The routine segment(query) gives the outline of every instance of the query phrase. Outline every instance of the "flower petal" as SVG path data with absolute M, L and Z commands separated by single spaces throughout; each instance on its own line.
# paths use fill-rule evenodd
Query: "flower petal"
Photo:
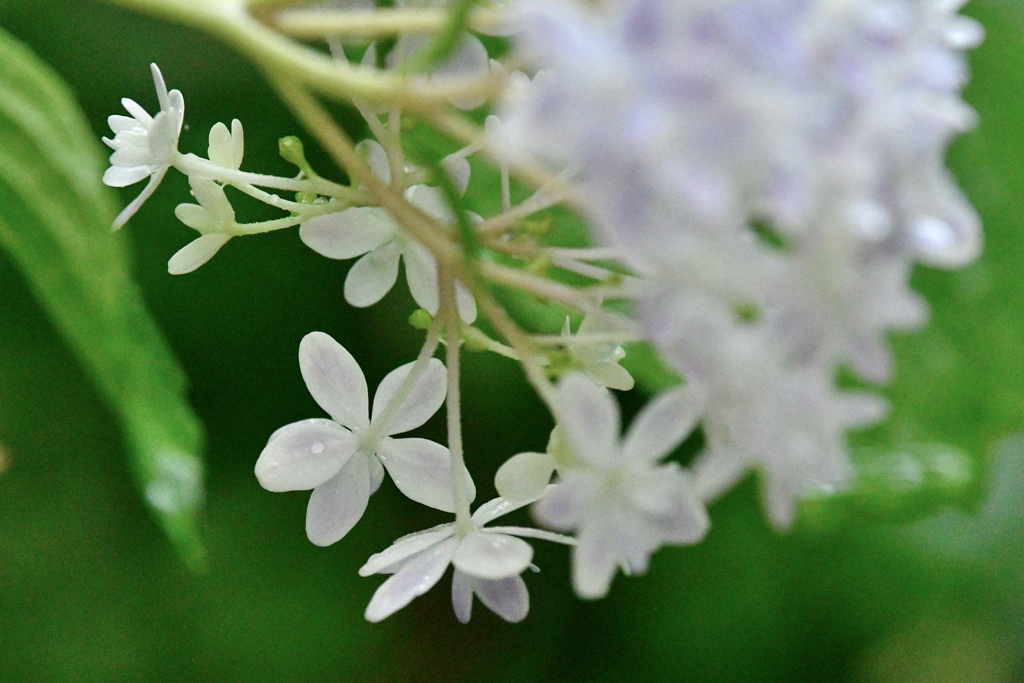
M 618 549 L 616 543 L 616 530 L 614 526 L 594 520 L 594 523 L 588 523 L 578 537 L 578 542 L 573 553 L 573 566 L 572 571 L 574 589 L 581 598 L 594 599 L 606 596 L 618 565 Z
M 462 538 L 454 554 L 453 563 L 458 569 L 478 578 L 496 580 L 519 574 L 528 567 L 533 556 L 533 549 L 528 543 L 521 539 L 509 535 L 484 531 L 475 531 Z
M 385 468 L 378 457 L 372 457 L 368 459 L 369 464 L 370 486 L 370 493 L 373 494 L 378 490 L 383 481 L 385 474 Z
M 382 428 L 382 433 L 389 436 L 406 432 L 421 426 L 437 412 L 444 403 L 447 390 L 447 373 L 444 365 L 438 359 L 430 358 L 422 374 L 401 405 L 392 412 L 387 424 L 377 426 Z M 371 422 L 377 423 L 416 363 L 412 362 L 395 369 L 384 378 L 378 388 L 374 397 Z
M 472 516 L 472 520 L 477 527 L 481 527 L 498 518 L 528 505 L 534 501 L 511 501 L 501 497 L 497 497 L 479 506 Z M 553 485 L 546 488 L 548 492 L 555 488 Z
M 307 387 L 317 404 L 341 424 L 351 429 L 362 429 L 368 426 L 368 391 L 365 378 L 357 362 L 348 351 L 330 336 L 321 332 L 313 332 L 306 335 L 300 344 L 299 355 L 300 370 Z
M 374 174 L 386 184 L 391 185 L 391 172 L 390 163 L 386 151 L 378 141 L 371 139 L 367 139 L 362 141 L 356 145 L 356 149 L 363 157 L 367 162 Z
M 448 538 L 452 537 L 454 533 L 454 524 L 449 523 L 433 528 L 407 535 L 395 541 L 390 547 L 379 553 L 373 554 L 359 571 L 359 575 L 364 577 L 379 573 L 387 573 L 405 560 Z
M 344 287 L 344 295 L 347 302 L 354 307 L 368 307 L 380 301 L 391 289 L 397 280 L 399 263 L 401 252 L 398 243 L 391 242 L 366 254 L 355 263 L 348 273 Z
M 425 593 L 438 582 L 450 563 L 459 539 L 450 538 L 415 556 L 377 589 L 366 610 L 365 617 L 369 622 L 379 622 L 407 605 L 415 598 Z
M 155 191 L 166 174 L 168 168 L 162 168 L 151 176 L 149 183 L 137 197 L 116 216 L 112 226 L 112 230 L 118 230 L 126 224 L 135 214 L 144 203 Z
M 203 233 L 211 231 L 218 227 L 218 221 L 204 208 L 196 204 L 184 203 L 178 205 L 175 209 L 175 216 L 188 227 Z
M 312 543 L 319 546 L 328 546 L 342 539 L 361 518 L 367 506 L 370 490 L 370 477 L 368 469 L 368 462 L 374 456 L 361 453 L 350 458 L 347 464 L 332 478 L 314 489 L 308 504 L 305 524 L 307 536 Z
M 511 623 L 519 623 L 525 619 L 529 611 L 529 595 L 525 582 L 521 576 L 517 575 L 498 580 L 492 580 L 476 579 L 473 584 L 475 592 L 483 604 L 504 620 Z
M 222 233 L 215 233 L 202 236 L 194 240 L 174 254 L 168 262 L 168 272 L 173 275 L 178 275 L 192 272 L 207 262 L 231 239 L 231 235 Z
M 332 422 L 321 420 L 308 420 L 291 424 L 277 431 L 262 452 L 255 466 L 255 475 L 264 489 L 276 492 L 311 489 L 325 482 L 339 472 L 358 449 L 358 440 L 351 432 Z
M 107 120 L 109 127 L 116 134 L 128 131 L 142 133 L 146 131 L 135 118 L 118 115 L 110 115 Z
M 209 133 L 209 141 L 208 154 L 210 161 L 222 167 L 236 170 L 240 167 L 244 153 L 244 135 L 241 123 L 237 118 L 232 121 L 232 128 L 230 132 L 225 124 L 221 123 L 215 124 Z
M 456 568 L 453 573 L 452 586 L 452 600 L 453 610 L 458 621 L 464 624 L 468 623 L 471 619 L 474 585 L 478 580 L 462 572 Z
M 581 374 L 572 374 L 563 379 L 559 386 L 558 416 L 559 424 L 564 430 L 575 455 L 585 461 L 595 464 L 611 464 L 619 457 L 618 446 L 620 427 L 620 415 L 617 403 L 607 389 L 598 386 Z
M 136 183 L 150 176 L 152 170 L 146 165 L 128 167 L 128 166 L 115 165 L 106 169 L 103 175 L 102 182 L 106 185 L 112 187 L 125 187 Z
M 385 210 L 377 207 L 354 207 L 339 212 L 314 217 L 303 223 L 299 229 L 300 238 L 307 246 L 325 257 L 342 260 L 353 258 L 375 250 L 394 238 L 396 231 L 395 222 Z
M 417 242 L 410 241 L 402 248 L 405 261 L 406 277 L 410 292 L 415 302 L 421 307 L 425 309 L 432 315 L 436 315 L 439 307 L 438 273 L 436 261 L 426 248 Z
M 547 527 L 561 531 L 570 531 L 575 529 L 580 525 L 583 515 L 582 502 L 584 489 L 578 475 L 574 476 L 570 475 L 571 478 L 549 488 L 546 494 L 537 503 L 533 508 L 533 512 L 536 518 Z
M 235 224 L 235 213 L 222 187 L 212 180 L 191 176 L 189 180 L 190 187 L 201 206 L 209 212 L 219 224 L 226 225 Z
M 455 288 L 456 292 L 456 300 L 457 306 L 461 320 L 469 326 L 477 319 L 477 309 L 475 301 L 472 295 L 460 282 L 456 282 Z
M 623 442 L 623 458 L 653 463 L 666 455 L 682 442 L 693 430 L 701 417 L 705 402 L 704 393 L 691 384 L 683 387 L 662 393 L 647 405 L 635 419 Z
M 398 489 L 410 499 L 433 508 L 447 512 L 454 512 L 454 507 L 451 462 L 448 449 L 432 441 L 416 438 L 398 439 L 384 438 L 379 444 L 377 453 Z M 464 484 L 470 493 L 470 501 L 475 497 L 475 485 L 468 477 Z
M 470 164 L 466 158 L 461 156 L 448 156 L 441 160 L 441 165 L 450 177 L 453 183 L 460 194 L 465 194 L 470 178 L 471 172 L 471 168 Z
M 585 374 L 594 382 L 607 388 L 622 391 L 628 391 L 632 389 L 635 383 L 634 379 L 628 371 L 616 362 L 608 360 L 600 363 L 588 365 L 584 370 Z
M 498 470 L 495 477 L 495 487 L 500 496 L 511 501 L 535 501 L 542 495 L 555 470 L 555 462 L 553 457 L 548 453 L 525 452 L 514 456 L 504 463 Z

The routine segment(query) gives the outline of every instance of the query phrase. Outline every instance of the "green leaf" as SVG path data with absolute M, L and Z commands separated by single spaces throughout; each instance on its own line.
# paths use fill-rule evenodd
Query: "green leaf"
M 76 102 L 58 76 L 15 39 L 0 30 L 0 244 L 24 275 L 37 297 L 121 421 L 132 456 L 133 467 L 146 501 L 186 562 L 195 569 L 202 565 L 204 553 L 197 526 L 203 498 L 202 428 L 185 399 L 185 378 L 147 310 L 129 271 L 124 241 L 110 232 L 115 211 L 115 198 L 100 182 L 104 166 L 99 146 Z

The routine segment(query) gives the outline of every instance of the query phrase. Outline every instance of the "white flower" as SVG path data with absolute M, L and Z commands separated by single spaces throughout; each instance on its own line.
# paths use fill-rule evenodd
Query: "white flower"
M 113 225 L 114 229 L 120 229 L 153 193 L 178 155 L 177 146 L 183 121 L 184 109 L 183 97 L 178 90 L 168 91 L 161 73 L 156 65 L 152 63 L 151 68 L 161 110 L 152 118 L 137 102 L 127 98 L 122 99 L 122 104 L 131 116 L 112 115 L 108 119 L 109 126 L 115 134 L 114 140 L 103 138 L 104 143 L 115 151 L 110 157 L 111 167 L 104 173 L 103 182 L 111 187 L 125 187 L 149 177 L 150 181 L 142 193 L 125 208 L 116 218 Z
M 580 375 L 569 375 L 559 385 L 558 421 L 575 462 L 558 465 L 559 481 L 535 506 L 534 511 L 541 523 L 560 531 L 576 531 L 577 543 L 573 556 L 573 581 L 576 592 L 583 598 L 597 598 L 606 595 L 614 574 L 620 566 L 628 575 L 645 572 L 652 553 L 664 544 L 692 544 L 704 537 L 709 524 L 705 508 L 692 492 L 690 477 L 674 463 L 659 464 L 692 430 L 700 414 L 702 398 L 690 386 L 664 393 L 651 402 L 637 417 L 624 439 L 620 439 L 620 412 L 610 392 Z
M 255 465 L 255 474 L 263 487 L 274 492 L 314 489 L 307 508 L 306 531 L 311 542 L 324 546 L 337 542 L 360 520 L 371 494 L 380 486 L 386 469 L 399 490 L 412 500 L 446 512 L 454 511 L 450 455 L 446 447 L 422 438 L 391 438 L 422 425 L 443 405 L 447 384 L 446 372 L 439 360 L 430 359 L 422 375 L 398 406 L 392 404 L 414 364 L 403 365 L 386 376 L 378 388 L 370 411 L 366 379 L 354 358 L 331 337 L 318 331 L 304 336 L 299 351 L 300 370 L 312 397 L 333 419 L 309 419 L 288 425 L 273 433 Z M 467 478 L 466 486 L 471 498 L 476 495 L 473 483 Z
M 168 262 L 168 272 L 173 275 L 190 273 L 209 261 L 232 237 L 230 230 L 236 227 L 235 214 L 222 186 L 212 180 L 193 177 L 189 177 L 189 183 L 199 204 L 181 204 L 176 207 L 175 214 L 183 223 L 201 233 L 199 237 L 175 253 Z
M 630 391 L 634 385 L 634 380 L 628 371 L 619 364 L 626 354 L 620 344 L 606 338 L 619 330 L 613 325 L 608 317 L 586 314 L 582 320 L 575 336 L 571 334 L 570 322 L 567 316 L 562 332 L 565 348 L 570 355 L 574 368 L 583 373 L 596 384 L 621 391 Z
M 348 272 L 344 289 L 346 302 L 357 307 L 367 307 L 379 302 L 393 287 L 397 279 L 400 261 L 404 261 L 407 281 L 411 295 L 418 305 L 435 316 L 439 307 L 438 270 L 436 260 L 424 246 L 407 234 L 386 210 L 376 207 L 353 207 L 340 212 L 315 217 L 303 223 L 300 229 L 300 237 L 305 244 L 321 255 L 335 259 L 348 259 L 362 256 Z M 414 185 L 406 190 L 405 196 L 408 201 L 435 219 L 450 224 L 456 222 L 452 212 L 439 189 L 425 185 Z M 382 180 L 390 182 L 390 171 L 387 166 L 385 153 L 378 143 L 372 141 L 364 145 L 371 167 Z M 475 301 L 465 287 L 457 282 L 456 293 L 460 316 L 468 325 L 475 320 L 477 314 Z M 462 172 L 453 178 L 463 191 L 468 180 L 468 166 L 449 164 L 450 168 L 459 168 Z
M 450 564 L 454 566 L 452 601 L 456 617 L 464 624 L 470 620 L 473 594 L 504 620 L 515 623 L 523 620 L 529 611 L 529 596 L 521 574 L 530 564 L 533 553 L 531 546 L 517 536 L 535 537 L 570 544 L 572 539 L 534 529 L 514 527 L 485 528 L 486 524 L 531 502 L 514 503 L 497 498 L 481 506 L 472 516 L 473 529 L 461 534 L 454 523 L 446 524 L 400 538 L 389 548 L 372 556 L 359 571 L 361 576 L 383 573 L 393 575 L 378 588 L 366 610 L 367 621 L 377 622 L 393 614 L 436 585 Z

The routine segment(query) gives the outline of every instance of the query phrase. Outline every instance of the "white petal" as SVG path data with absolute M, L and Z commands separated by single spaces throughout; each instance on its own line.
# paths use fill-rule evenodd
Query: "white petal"
M 380 301 L 391 289 L 397 279 L 399 262 L 401 253 L 399 245 L 393 241 L 365 255 L 356 262 L 350 270 L 345 281 L 344 290 L 345 299 L 351 305 L 357 307 L 368 307 Z
M 104 173 L 102 180 L 105 185 L 112 187 L 125 187 L 136 183 L 150 176 L 152 170 L 147 166 L 137 166 L 133 167 L 119 166 L 110 166 Z
M 204 235 L 194 240 L 174 254 L 168 262 L 168 272 L 173 275 L 178 275 L 192 272 L 207 262 L 231 239 L 231 235 L 220 233 Z
M 447 448 L 432 441 L 417 438 L 399 439 L 384 438 L 378 446 L 377 453 L 392 479 L 401 492 L 410 499 L 433 508 L 447 512 L 454 512 L 451 464 L 449 452 Z
M 460 317 L 465 324 L 470 325 L 477 319 L 477 309 L 475 300 L 468 290 L 459 282 L 456 282 L 455 288 L 456 292 L 456 302 Z
M 367 139 L 357 144 L 356 149 L 363 157 L 367 162 L 374 174 L 386 184 L 391 185 L 391 173 L 390 164 L 387 153 L 381 144 L 377 140 Z
M 394 221 L 384 209 L 373 207 L 354 207 L 340 212 L 314 217 L 300 225 L 300 239 L 309 247 L 325 257 L 342 260 L 353 258 L 375 250 L 394 238 L 396 229 Z
M 382 433 L 389 436 L 406 432 L 421 426 L 437 412 L 444 403 L 447 390 L 447 373 L 444 365 L 438 359 L 430 358 L 422 374 L 399 408 L 393 411 L 391 417 L 386 425 L 377 425 L 383 428 Z M 374 397 L 371 422 L 376 423 L 393 399 L 415 364 L 414 362 L 403 365 L 389 373 L 381 382 Z
M 157 93 L 159 103 L 162 110 L 166 110 L 169 108 L 168 91 L 163 77 L 161 72 L 155 63 L 151 63 L 151 72 Z
M 670 452 L 684 440 L 693 430 L 701 417 L 705 402 L 705 395 L 691 384 L 661 394 L 649 403 L 635 419 L 623 442 L 623 454 L 624 458 L 653 462 L 657 461 Z
M 378 622 L 406 606 L 415 598 L 425 593 L 438 582 L 450 563 L 458 540 L 452 537 L 415 556 L 377 589 L 366 610 L 365 617 L 369 622 Z
M 607 388 L 622 391 L 628 391 L 632 389 L 635 383 L 633 378 L 628 371 L 616 362 L 610 360 L 601 363 L 588 365 L 584 369 L 585 374 L 596 383 Z
M 397 540 L 387 549 L 370 557 L 366 563 L 359 570 L 359 575 L 364 577 L 379 573 L 386 573 L 407 559 L 454 535 L 454 524 L 446 524 L 439 527 L 418 532 L 408 535 Z
M 450 156 L 442 159 L 441 164 L 445 171 L 447 172 L 460 195 L 465 193 L 467 189 L 471 173 L 471 165 L 465 157 L 456 157 Z
M 478 578 L 496 580 L 519 574 L 527 568 L 533 556 L 532 547 L 522 539 L 503 534 L 483 531 L 475 531 L 462 538 L 454 555 L 453 563 L 458 569 Z
M 110 115 L 107 120 L 109 126 L 115 135 L 127 131 L 142 133 L 146 131 L 135 118 L 118 115 Z
M 479 579 L 475 580 L 473 587 L 481 602 L 493 612 L 506 621 L 512 623 L 519 623 L 525 619 L 529 611 L 529 594 L 525 583 L 521 576 L 516 575 L 499 580 L 487 580 Z
M 553 457 L 547 453 L 525 452 L 513 456 L 499 468 L 495 476 L 495 487 L 500 496 L 511 501 L 535 501 L 542 495 L 550 481 L 555 469 L 555 462 Z
M 464 624 L 470 622 L 472 610 L 473 591 L 474 585 L 477 580 L 462 572 L 456 568 L 453 573 L 452 586 L 452 600 L 453 610 L 456 616 L 457 620 Z
M 450 224 L 455 222 L 455 217 L 449 204 L 444 194 L 439 188 L 422 184 L 410 187 L 406 192 L 406 198 L 413 204 L 429 216 L 442 222 Z
M 559 385 L 558 420 L 566 435 L 576 456 L 593 464 L 609 464 L 619 457 L 618 448 L 620 425 L 620 416 L 617 403 L 607 389 L 597 386 L 583 375 L 574 374 L 566 377 Z
M 436 315 L 439 307 L 438 274 L 436 261 L 426 248 L 415 242 L 409 242 L 404 246 L 403 253 L 405 259 L 406 277 L 411 295 L 417 304 L 428 311 L 432 315 Z
M 209 141 L 208 154 L 210 161 L 222 167 L 236 170 L 240 167 L 244 152 L 244 142 L 242 126 L 239 120 L 235 119 L 232 123 L 232 128 L 230 132 L 224 123 L 216 123 L 209 133 Z
M 578 538 L 578 542 L 573 554 L 573 582 L 575 590 L 581 598 L 592 599 L 603 597 L 607 594 L 612 579 L 618 566 L 618 549 L 616 545 L 616 535 L 614 526 L 601 523 L 595 523 L 585 526 Z
M 175 216 L 183 223 L 189 227 L 201 232 L 207 232 L 215 229 L 219 227 L 218 222 L 206 209 L 201 206 L 194 204 L 183 203 L 178 205 L 175 209 Z
M 212 180 L 191 176 L 188 182 L 201 206 L 207 210 L 219 223 L 229 225 L 235 223 L 235 214 L 223 188 Z
M 477 527 L 481 527 L 497 518 L 510 513 L 527 505 L 533 501 L 511 501 L 498 497 L 480 506 L 472 515 L 472 520 Z
M 317 404 L 341 424 L 352 429 L 362 429 L 368 426 L 368 391 L 365 378 L 357 362 L 348 351 L 330 336 L 321 332 L 313 332 L 306 335 L 300 344 L 299 355 L 300 370 L 307 387 Z
M 263 450 L 255 466 L 255 475 L 264 489 L 276 492 L 311 489 L 323 483 L 338 473 L 358 449 L 358 440 L 353 434 L 339 425 L 321 420 L 296 422 L 279 430 Z
M 306 526 L 307 538 L 317 546 L 328 546 L 342 539 L 361 518 L 367 506 L 369 496 L 370 479 L 367 463 L 373 456 L 361 453 L 349 459 L 348 463 L 331 479 L 315 488 L 307 505 Z
M 109 159 L 111 164 L 115 166 L 130 168 L 141 166 L 146 166 L 154 162 L 149 148 L 131 146 L 119 148 L 111 154 Z
M 706 450 L 698 456 L 692 465 L 693 475 L 693 486 L 696 496 L 706 503 L 714 500 L 730 489 L 744 477 L 748 471 L 750 466 L 748 462 L 735 452 L 724 450 Z
M 383 465 L 378 457 L 368 458 L 370 479 L 370 493 L 373 494 L 378 490 L 383 481 L 385 474 L 385 470 Z
M 167 171 L 167 168 L 162 168 L 151 176 L 149 183 L 137 197 L 115 217 L 112 227 L 115 231 L 123 227 L 138 210 L 147 199 L 154 193 Z
M 141 105 L 128 98 L 121 98 L 122 105 L 129 114 L 140 123 L 142 127 L 147 128 L 152 125 L 153 119 L 145 110 Z

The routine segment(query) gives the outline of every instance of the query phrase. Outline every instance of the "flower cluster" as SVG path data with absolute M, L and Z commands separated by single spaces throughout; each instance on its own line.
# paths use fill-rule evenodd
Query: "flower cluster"
M 522 0 L 518 5 L 518 46 L 528 61 L 553 73 L 504 107 L 506 146 L 573 170 L 601 241 L 617 247 L 650 284 L 636 315 L 666 360 L 709 396 L 703 419 L 710 446 L 698 464 L 699 484 L 708 496 L 722 492 L 748 469 L 762 469 L 767 477 L 766 507 L 776 525 L 790 525 L 799 496 L 817 485 L 842 485 L 848 474 L 844 443 L 846 430 L 875 422 L 886 412 L 882 400 L 834 389 L 836 370 L 845 365 L 870 382 L 888 380 L 892 370 L 886 334 L 922 325 L 927 308 L 906 284 L 914 262 L 954 268 L 973 260 L 980 248 L 979 220 L 943 166 L 945 147 L 953 136 L 973 126 L 975 116 L 958 95 L 967 78 L 962 51 L 981 41 L 980 26 L 955 12 L 961 3 L 936 0 L 695 1 L 633 0 L 602 4 Z

